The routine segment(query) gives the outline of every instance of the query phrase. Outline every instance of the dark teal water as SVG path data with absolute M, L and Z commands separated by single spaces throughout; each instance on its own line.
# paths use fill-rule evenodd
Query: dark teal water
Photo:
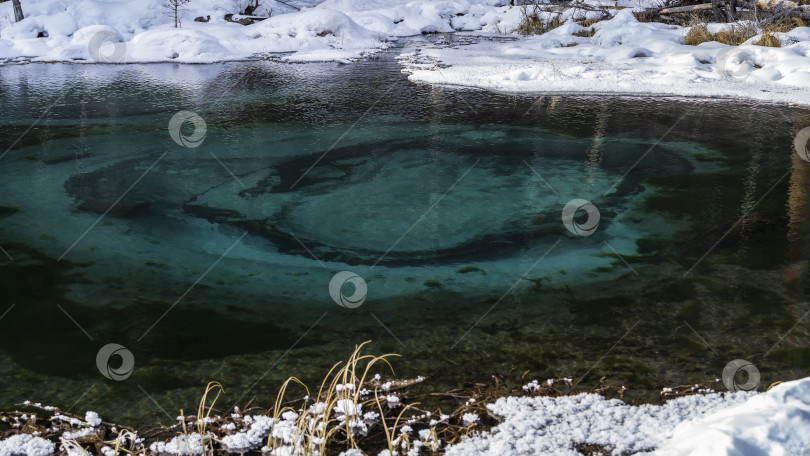
M 412 84 L 388 57 L 349 65 L 253 62 L 216 65 L 29 65 L 0 67 L 0 157 L 0 313 L 0 408 L 29 399 L 141 425 L 172 419 L 179 409 L 194 408 L 205 384 L 212 379 L 224 383 L 228 402 L 271 404 L 279 384 L 291 374 L 314 383 L 357 344 L 370 339 L 373 353 L 397 352 L 396 374 L 429 376 L 426 388 L 441 392 L 512 369 L 535 378 L 574 376 L 586 387 L 605 375 L 607 383 L 628 386 L 630 399 L 649 400 L 663 387 L 718 378 L 729 360 L 745 358 L 760 368 L 763 384 L 807 376 L 810 358 L 807 347 L 807 176 L 810 166 L 791 149 L 795 134 L 810 123 L 806 110 L 717 100 L 520 96 Z M 196 113 L 206 124 L 205 138 L 190 149 L 170 135 L 170 119 L 181 110 Z M 122 357 L 96 360 L 101 348 L 113 342 L 132 355 L 134 367 L 115 373 Z M 584 208 L 565 224 L 562 209 L 573 200 L 589 201 L 598 213 L 590 226 Z M 187 137 L 195 131 L 187 122 L 178 132 Z

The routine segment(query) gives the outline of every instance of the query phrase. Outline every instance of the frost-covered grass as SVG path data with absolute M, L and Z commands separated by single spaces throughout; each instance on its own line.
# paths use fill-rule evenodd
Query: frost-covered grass
M 540 35 L 557 28 L 565 22 L 561 14 L 544 14 L 536 10 L 532 11 L 525 8 L 523 10 L 523 16 L 520 23 L 515 31 L 522 35 Z
M 457 404 L 446 414 L 440 408 L 424 409 L 416 401 L 411 389 L 426 385 L 426 379 L 385 379 L 377 370 L 390 371 L 392 354 L 376 356 L 361 353 L 366 344 L 358 345 L 345 362 L 335 364 L 315 391 L 292 376 L 282 384 L 272 408 L 216 409 L 222 386 L 214 381 L 205 388 L 195 415 L 180 414 L 175 424 L 143 431 L 106 422 L 94 412 L 74 416 L 55 407 L 25 402 L 26 411 L 0 413 L 0 456 L 46 456 L 56 453 L 74 456 L 261 454 L 267 456 L 411 456 L 444 454 L 458 456 L 539 454 L 548 455 L 613 454 L 780 455 L 810 443 L 810 378 L 777 386 L 767 393 L 717 393 L 714 389 L 718 382 L 662 388 L 659 404 L 629 405 L 622 400 L 627 388 L 606 385 L 603 378 L 596 385 L 578 388 L 572 377 L 530 381 L 498 375 L 485 383 L 471 383 L 466 388 L 433 394 L 450 398 Z
M 381 374 L 371 374 L 378 367 L 390 367 L 388 359 L 395 355 L 371 356 L 360 353 L 365 344 L 360 344 L 345 363 L 337 363 L 324 378 L 316 392 L 292 376 L 281 386 L 274 407 L 261 413 L 235 408 L 229 415 L 211 415 L 217 398 L 206 405 L 210 391 L 221 390 L 220 384 L 211 384 L 203 397 L 196 417 L 180 417 L 184 432 L 167 440 L 151 443 L 148 452 L 154 454 L 206 454 L 218 451 L 242 454 L 252 452 L 273 455 L 318 455 L 335 454 L 338 450 L 343 454 L 363 454 L 359 446 L 386 447 L 389 451 L 401 448 L 418 450 L 424 446 L 436 448 L 441 444 L 436 438 L 435 428 L 422 429 L 416 438 L 409 438 L 413 428 L 404 425 L 403 414 L 412 407 L 402 404 L 398 390 L 422 381 L 424 379 L 383 381 Z M 296 387 L 304 390 L 305 395 L 288 400 L 289 390 Z M 189 420 L 197 425 L 196 432 L 188 433 L 185 422 Z
M 460 411 L 452 415 L 421 410 L 416 403 L 409 403 L 407 390 L 426 379 L 385 379 L 379 371 L 390 371 L 392 354 L 377 356 L 362 354 L 365 343 L 356 347 L 347 360 L 334 365 L 316 390 L 312 390 L 294 377 L 290 377 L 280 388 L 274 405 L 270 409 L 261 408 L 217 410 L 217 401 L 224 388 L 217 382 L 208 383 L 194 416 L 181 413 L 175 424 L 140 432 L 133 428 L 103 422 L 96 412 L 88 412 L 83 416 L 66 413 L 56 407 L 28 402 L 19 405 L 35 411 L 17 411 L 0 414 L 0 456 L 44 456 L 57 452 L 73 456 L 96 455 L 101 456 L 146 455 L 260 454 L 277 456 L 342 454 L 352 455 L 384 452 L 415 455 L 438 452 L 446 443 L 440 436 L 441 428 L 470 420 L 469 416 L 462 418 Z M 471 428 L 469 423 L 457 427 Z

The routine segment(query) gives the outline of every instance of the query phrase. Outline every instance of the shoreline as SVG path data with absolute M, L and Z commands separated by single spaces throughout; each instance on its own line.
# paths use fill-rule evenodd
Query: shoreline
M 602 382 L 584 388 L 570 378 L 557 378 L 510 387 L 517 378 L 493 375 L 493 381 L 446 393 L 459 403 L 455 408 L 420 409 L 416 400 L 425 393 L 421 385 L 425 378 L 403 379 L 383 377 L 371 366 L 387 364 L 386 356 L 361 355 L 364 344 L 359 345 L 340 370 L 328 374 L 316 396 L 292 394 L 286 389 L 303 392 L 293 377 L 283 384 L 274 407 L 258 406 L 219 408 L 216 403 L 224 386 L 210 381 L 201 397 L 196 415 L 181 412 L 174 422 L 141 429 L 104 421 L 95 411 L 80 414 L 64 412 L 60 408 L 29 401 L 18 404 L 23 410 L 0 412 L 0 454 L 42 456 L 75 452 L 94 445 L 99 455 L 110 456 L 124 453 L 147 455 L 229 454 L 310 454 L 353 456 L 442 454 L 460 456 L 495 456 L 527 453 L 561 456 L 606 454 L 660 455 L 681 454 L 731 454 L 743 447 L 753 455 L 770 454 L 779 449 L 795 452 L 808 445 L 807 439 L 810 378 L 772 384 L 765 392 L 755 392 L 765 385 L 737 384 L 732 376 L 722 380 L 731 391 L 715 392 L 720 381 L 664 388 L 657 403 L 625 403 L 623 397 L 626 388 L 609 387 Z M 792 430 L 785 439 L 770 436 L 776 429 Z M 324 435 L 309 423 L 324 423 Z
M 658 99 L 677 101 L 746 103 L 750 102 L 758 104 L 794 108 L 810 109 L 810 92 L 800 86 L 783 86 L 761 83 L 731 82 L 736 87 L 748 89 L 736 95 L 730 93 L 712 94 L 720 87 L 708 83 L 694 88 L 699 90 L 662 91 L 655 87 L 648 91 L 602 90 L 541 89 L 529 87 L 525 88 L 510 88 L 499 85 L 472 81 L 468 83 L 449 81 L 450 77 L 438 78 L 429 76 L 444 71 L 452 73 L 454 66 L 450 66 L 441 70 L 410 70 L 406 64 L 398 63 L 409 82 L 452 89 L 479 90 L 495 94 L 532 97 L 549 97 L 614 98 L 647 100 Z M 211 62 L 185 62 L 163 61 L 137 62 L 98 62 L 77 60 L 8 62 L 0 63 L 0 66 L 47 65 L 92 66 L 98 65 L 106 68 L 115 67 L 123 68 L 142 65 L 149 66 L 167 65 L 204 67 L 243 63 L 270 63 L 288 65 L 350 65 L 370 59 L 361 58 L 345 62 L 332 60 L 312 61 L 302 61 L 262 58 L 240 58 Z M 797 100 L 791 96 L 795 94 L 803 95 L 804 99 Z M 769 95 L 755 96 L 766 92 Z M 284 54 L 291 56 L 292 52 Z M 727 92 L 730 87 L 724 87 Z M 397 59 L 396 53 L 392 58 Z

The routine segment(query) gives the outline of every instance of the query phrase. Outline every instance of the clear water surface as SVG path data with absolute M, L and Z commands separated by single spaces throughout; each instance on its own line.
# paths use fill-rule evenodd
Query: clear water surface
M 400 376 L 427 375 L 429 391 L 444 391 L 514 369 L 536 378 L 571 376 L 590 386 L 605 375 L 608 384 L 628 386 L 630 400 L 652 400 L 663 387 L 717 378 L 731 359 L 748 359 L 762 371 L 762 384 L 810 375 L 806 314 L 810 252 L 807 197 L 810 169 L 791 149 L 795 133 L 810 124 L 807 110 L 715 100 L 540 96 L 517 96 L 409 83 L 389 54 L 378 59 L 346 65 L 245 62 L 216 65 L 90 65 L 36 64 L 0 67 L 0 150 L 10 149 L 0 159 L 0 329 L 0 408 L 30 399 L 76 411 L 97 410 L 106 419 L 145 425 L 171 421 L 180 408 L 194 407 L 207 380 L 223 382 L 227 401 L 271 404 L 279 384 L 291 374 L 313 383 L 358 343 L 372 339 L 372 352 L 402 354 L 393 365 Z M 136 366 L 124 381 L 106 379 L 97 366 L 98 349 L 113 342 L 132 352 Z M 200 115 L 208 129 L 199 147 L 184 148 L 169 135 L 169 119 L 183 109 Z M 560 213 L 576 198 L 594 204 L 599 224 L 591 234 L 566 230 Z M 330 281 L 342 270 L 358 275 L 366 287 L 338 283 L 338 300 L 364 293 L 365 301 L 341 307 L 330 295 Z M 587 212 L 579 210 L 570 225 L 587 228 Z M 179 131 L 187 137 L 194 129 L 188 122 Z

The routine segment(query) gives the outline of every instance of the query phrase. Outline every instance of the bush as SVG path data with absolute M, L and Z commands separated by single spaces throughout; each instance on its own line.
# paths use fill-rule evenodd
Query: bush
M 706 42 L 714 41 L 733 46 L 737 46 L 758 34 L 758 28 L 752 23 L 736 23 L 716 33 L 711 33 L 708 29 L 706 22 L 701 20 L 693 20 L 689 30 L 685 36 L 683 42 L 684 45 L 697 45 Z
M 543 34 L 560 26 L 564 23 L 559 13 L 550 17 L 541 17 L 544 13 L 537 5 L 533 5 L 530 10 L 530 6 L 524 6 L 523 8 L 521 21 L 516 30 L 516 32 L 522 35 L 536 35 Z
M 709 31 L 705 23 L 694 23 L 689 29 L 683 40 L 682 44 L 687 45 L 695 46 L 701 43 L 708 42 L 713 40 L 713 36 Z
M 773 32 L 764 32 L 760 40 L 753 44 L 768 47 L 781 47 L 781 44 L 778 38 L 774 34 Z

